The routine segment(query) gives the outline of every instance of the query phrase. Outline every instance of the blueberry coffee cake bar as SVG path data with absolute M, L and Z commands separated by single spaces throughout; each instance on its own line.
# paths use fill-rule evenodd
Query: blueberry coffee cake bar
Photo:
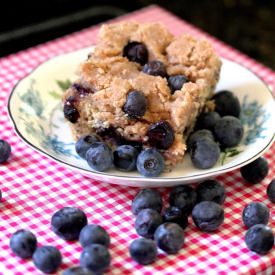
M 182 161 L 186 148 L 186 140 L 193 128 L 197 117 L 203 109 L 207 100 L 212 96 L 219 77 L 221 62 L 210 43 L 204 39 L 198 40 L 187 33 L 175 38 L 162 24 L 154 23 L 141 24 L 134 22 L 124 22 L 115 24 L 103 25 L 100 30 L 98 42 L 86 60 L 79 67 L 77 72 L 78 78 L 65 93 L 63 99 L 63 109 L 65 118 L 70 122 L 73 135 L 76 140 L 84 135 L 95 134 L 113 148 L 119 145 L 128 144 L 141 148 L 155 147 L 164 157 L 166 167 L 171 167 Z

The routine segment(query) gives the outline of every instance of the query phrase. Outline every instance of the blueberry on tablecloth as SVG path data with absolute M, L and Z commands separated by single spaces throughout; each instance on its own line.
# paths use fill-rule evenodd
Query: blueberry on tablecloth
M 206 201 L 211 201 L 215 202 L 219 204 L 223 204 L 225 199 L 225 189 L 223 185 L 219 182 L 215 180 L 205 180 L 198 185 L 196 189 L 197 197 L 197 202 Z
M 141 189 L 135 197 L 132 203 L 132 212 L 136 215 L 143 209 L 144 209 L 148 208 L 153 209 L 160 213 L 162 209 L 163 204 L 161 195 L 157 190 L 153 189 Z
M 192 218 L 196 226 L 201 230 L 207 232 L 209 232 L 217 230 L 224 220 L 224 211 L 222 207 L 218 204 L 214 202 L 210 201 L 203 201 L 197 204 L 196 204 L 192 211 Z
M 136 218 L 134 225 L 135 228 L 137 233 L 141 236 L 147 238 L 153 238 L 155 231 L 159 225 L 163 222 L 161 215 L 155 210 L 151 209 L 144 209 L 139 212 L 139 213 Z
M 85 225 L 87 225 L 87 219 L 86 215 L 83 211 L 78 208 L 72 207 L 64 207 L 53 214 L 51 221 L 51 225 L 52 229 L 57 235 L 66 240 L 78 240 L 80 232 Z
M 62 256 L 60 252 L 56 247 L 50 246 L 42 246 L 38 248 L 37 248 L 33 255 L 33 262 L 36 267 L 40 270 L 45 273 L 52 273 L 56 271 L 58 269 L 62 262 Z
M 242 213 L 242 218 L 243 222 L 247 228 L 249 228 L 254 225 L 257 224 L 268 224 L 269 218 L 270 215 L 269 210 L 266 205 L 260 202 L 252 202 L 245 206 Z
M 152 263 L 156 260 L 157 254 L 157 247 L 155 241 L 148 239 L 144 238 L 140 238 L 135 240 L 130 244 L 130 246 L 129 250 L 131 258 L 133 259 L 138 263 L 142 265 L 147 265 Z
M 273 247 L 274 245 L 274 234 L 271 228 L 265 225 L 261 224 L 257 224 L 249 228 L 245 235 L 245 242 L 249 250 L 253 251 L 261 255 L 267 254 Z
M 241 167 L 240 171 L 243 178 L 248 182 L 254 184 L 259 183 L 267 176 L 269 169 L 268 163 L 266 159 L 263 157 L 259 157 L 259 158 L 246 165 L 242 167 Z
M 89 224 L 82 228 L 81 232 L 80 230 L 79 240 L 83 248 L 91 244 L 100 244 L 105 246 L 108 247 L 110 243 L 110 239 L 109 235 L 104 228 L 98 225 L 94 224 Z
M 175 223 L 166 222 L 158 227 L 156 231 L 155 230 L 154 238 L 159 248 L 168 254 L 176 254 L 182 247 L 185 241 L 183 229 L 177 224 Z
M 266 191 L 267 193 L 267 195 L 269 199 L 272 203 L 275 203 L 275 179 L 273 179 L 269 184 Z
M 189 215 L 191 212 L 197 200 L 197 195 L 194 189 L 190 186 L 184 185 L 179 185 L 181 186 L 176 186 L 172 188 L 171 192 L 169 194 L 169 202 L 170 206 L 175 206 L 181 209 L 184 215 L 185 214 Z
M 111 260 L 111 256 L 107 248 L 104 246 L 100 244 L 93 244 L 84 248 L 83 252 L 81 253 L 80 260 L 80 265 L 85 268 L 87 268 L 97 274 L 101 274 L 102 273 L 110 266 Z
M 21 229 L 17 231 L 11 236 L 9 245 L 11 249 L 18 257 L 23 258 L 31 258 L 37 246 L 37 241 L 36 237 L 33 233 L 29 231 L 24 229 Z

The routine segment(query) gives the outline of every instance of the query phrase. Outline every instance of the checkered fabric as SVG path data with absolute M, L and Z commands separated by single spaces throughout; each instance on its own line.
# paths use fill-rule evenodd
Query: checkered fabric
M 266 203 L 272 213 L 269 225 L 275 229 L 275 206 L 267 200 L 266 189 L 267 185 L 275 175 L 275 146 L 273 145 L 265 155 L 268 160 L 270 169 L 268 177 L 260 184 L 251 186 L 243 181 L 238 170 L 216 177 L 226 186 L 227 196 L 224 206 L 225 212 L 225 222 L 215 234 L 203 233 L 196 229 L 191 220 L 188 227 L 185 231 L 186 240 L 184 246 L 177 255 L 169 255 L 159 252 L 157 261 L 153 264 L 145 267 L 137 264 L 129 256 L 128 248 L 131 241 L 138 237 L 133 227 L 134 217 L 130 209 L 132 200 L 139 189 L 108 184 L 92 180 L 63 167 L 28 147 L 17 137 L 7 116 L 6 103 L 11 90 L 17 82 L 39 64 L 54 56 L 92 45 L 96 40 L 99 26 L 95 26 L 55 40 L 0 59 L 0 138 L 8 141 L 12 147 L 12 155 L 7 164 L 0 166 L 0 188 L 3 193 L 3 199 L 0 205 L 0 274 L 41 274 L 34 266 L 32 260 L 22 260 L 15 256 L 9 248 L 9 239 L 12 233 L 21 228 L 29 229 L 37 236 L 39 245 L 53 245 L 60 249 L 63 256 L 63 263 L 59 271 L 79 263 L 79 257 L 82 250 L 78 242 L 66 242 L 55 235 L 50 228 L 50 221 L 53 213 L 64 206 L 74 206 L 83 209 L 86 213 L 90 223 L 96 223 L 104 227 L 109 233 L 111 237 L 110 251 L 112 258 L 111 268 L 105 274 L 155 274 L 275 274 L 275 248 L 267 256 L 259 256 L 249 251 L 244 242 L 245 229 L 241 221 L 241 212 L 245 205 L 252 201 L 260 201 Z M 240 63 L 253 71 L 267 83 L 271 86 L 275 76 L 274 72 L 168 12 L 157 6 L 151 6 L 119 18 L 115 21 L 132 19 L 142 22 L 156 21 L 161 22 L 176 35 L 186 31 L 197 37 L 205 36 L 212 41 L 218 53 L 222 56 Z M 166 200 L 169 189 L 164 188 L 160 190 Z

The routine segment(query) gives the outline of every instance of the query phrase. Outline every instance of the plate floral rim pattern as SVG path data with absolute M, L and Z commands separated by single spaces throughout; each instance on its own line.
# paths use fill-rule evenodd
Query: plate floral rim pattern
M 104 172 L 100 172 L 87 169 L 72 164 L 62 160 L 35 145 L 26 138 L 17 127 L 17 122 L 13 115 L 11 106 L 16 89 L 24 79 L 29 77 L 37 71 L 40 67 L 53 60 L 71 54 L 71 53 L 58 55 L 40 64 L 20 80 L 17 83 L 13 88 L 9 96 L 7 105 L 8 113 L 14 127 L 16 133 L 26 144 L 49 158 L 70 168 L 87 173 L 96 174 L 117 179 L 124 178 L 137 181 L 144 181 L 145 178 L 140 176 L 126 175 L 117 175 Z M 236 148 L 232 148 L 222 153 L 222 155 L 219 161 L 221 161 L 221 165 L 217 171 L 204 171 L 198 175 L 193 175 L 174 177 L 168 177 L 146 178 L 153 182 L 166 181 L 176 181 L 198 179 L 206 177 L 210 177 L 216 175 L 234 170 L 252 161 L 263 154 L 273 143 L 275 136 L 275 130 L 272 137 L 269 141 L 257 154 L 242 162 L 232 166 L 222 168 L 224 160 L 240 153 L 242 149 Z M 250 102 L 246 95 L 242 103 L 242 111 L 240 119 L 244 125 L 250 125 L 250 129 L 247 130 L 247 134 L 244 140 L 245 145 L 251 143 L 257 138 L 261 138 L 261 125 L 268 116 L 258 103 L 257 101 Z M 39 99 L 39 95 L 34 87 L 35 83 L 35 79 L 32 79 L 30 84 L 29 91 L 31 97 L 26 93 L 22 96 L 21 100 L 30 105 L 35 106 L 34 111 L 37 116 L 43 119 L 43 107 Z M 65 154 L 70 154 L 64 147 L 63 143 L 59 141 L 57 137 L 46 134 L 42 126 L 40 126 L 38 135 L 45 137 L 44 145 L 49 145 L 54 146 L 55 150 L 53 151 Z M 274 99 L 271 89 L 268 86 L 261 78 L 248 68 L 229 59 L 223 58 L 223 59 L 233 63 L 249 71 L 261 82 L 265 85 L 265 87 L 272 97 Z M 56 80 L 61 92 L 65 90 L 71 83 L 68 79 L 62 80 Z M 53 97 L 59 98 L 61 94 L 54 91 L 50 91 L 49 94 Z M 30 127 L 29 131 L 38 131 Z M 72 154 L 72 156 L 77 158 L 79 157 Z M 83 51 L 82 49 L 74 52 Z

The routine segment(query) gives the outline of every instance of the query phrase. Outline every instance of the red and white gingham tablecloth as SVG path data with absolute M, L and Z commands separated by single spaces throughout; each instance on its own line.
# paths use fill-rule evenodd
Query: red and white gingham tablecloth
M 177 255 L 167 255 L 160 253 L 157 260 L 154 264 L 145 267 L 137 264 L 129 256 L 128 248 L 131 241 L 138 237 L 133 226 L 134 217 L 130 210 L 132 200 L 139 189 L 108 184 L 89 179 L 66 168 L 52 161 L 25 145 L 16 135 L 7 115 L 6 104 L 10 92 L 18 80 L 30 73 L 34 67 L 54 56 L 72 51 L 91 45 L 95 43 L 99 26 L 95 26 L 58 39 L 0 59 L 0 138 L 8 141 L 12 147 L 12 156 L 6 165 L 0 165 L 0 188 L 3 193 L 3 199 L 0 205 L 0 274 L 41 274 L 34 266 L 32 260 L 21 260 L 12 253 L 9 248 L 9 239 L 12 233 L 21 228 L 29 229 L 35 233 L 38 239 L 39 245 L 53 245 L 60 249 L 63 256 L 63 263 L 60 269 L 60 274 L 66 268 L 78 264 L 80 254 L 82 250 L 79 242 L 69 243 L 56 236 L 50 229 L 50 221 L 53 213 L 64 206 L 74 206 L 83 209 L 86 213 L 90 223 L 96 223 L 104 227 L 109 233 L 111 237 L 110 251 L 112 258 L 111 268 L 105 274 L 147 274 L 262 274 L 275 274 L 275 247 L 267 256 L 258 256 L 247 249 L 244 242 L 245 229 L 241 221 L 241 213 L 244 206 L 251 201 L 261 201 L 267 204 L 271 212 L 270 226 L 275 230 L 275 205 L 269 202 L 266 195 L 266 186 L 275 175 L 275 144 L 265 154 L 270 166 L 269 176 L 260 184 L 252 186 L 245 183 L 238 170 L 216 177 L 226 186 L 227 196 L 224 206 L 225 212 L 225 221 L 218 232 L 210 234 L 197 231 L 191 220 L 185 232 L 186 238 L 184 246 Z M 185 31 L 197 37 L 204 36 L 211 40 L 220 56 L 233 60 L 249 68 L 271 86 L 275 76 L 274 72 L 189 24 L 157 6 L 151 6 L 122 17 L 115 20 L 127 20 L 132 19 L 142 22 L 157 21 L 163 23 L 175 36 Z M 169 189 L 164 188 L 160 190 L 166 200 Z

